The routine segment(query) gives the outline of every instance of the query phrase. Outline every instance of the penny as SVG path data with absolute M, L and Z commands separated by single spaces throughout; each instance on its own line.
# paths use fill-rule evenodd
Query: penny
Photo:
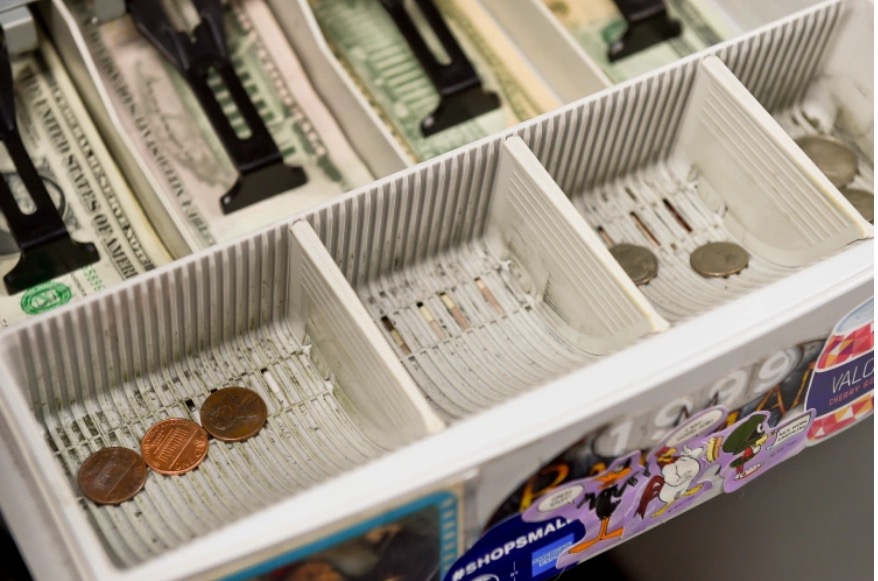
M 142 438 L 141 447 L 143 458 L 147 465 L 157 472 L 167 475 L 178 475 L 192 470 L 200 464 L 207 455 L 208 447 L 208 436 L 203 428 L 191 420 L 179 418 L 173 418 L 158 422 L 151 427 Z
M 858 162 L 855 152 L 839 140 L 827 135 L 809 135 L 796 140 L 796 142 L 803 151 L 838 189 L 849 184 L 857 174 Z
M 866 220 L 872 224 L 874 221 L 874 195 L 870 192 L 854 188 L 844 188 L 840 191 L 844 196 L 862 216 Z
M 222 441 L 242 441 L 255 435 L 265 424 L 268 413 L 266 405 L 262 398 L 254 391 L 241 387 L 234 386 L 221 389 L 211 394 L 201 406 L 201 421 L 204 428 L 209 434 Z
M 78 484 L 83 494 L 97 504 L 116 505 L 133 498 L 144 486 L 147 476 L 147 467 L 144 461 L 136 451 L 121 447 L 106 447 L 92 454 L 82 464 L 78 473 Z
M 642 285 L 647 283 L 657 276 L 658 268 L 658 260 L 654 253 L 647 248 L 642 246 L 624 243 L 620 243 L 610 248 L 610 252 L 617 261 L 636 285 Z
M 741 272 L 749 264 L 749 254 L 745 249 L 734 243 L 728 242 L 710 242 L 696 249 L 690 256 L 690 264 L 693 269 L 704 277 L 726 277 Z

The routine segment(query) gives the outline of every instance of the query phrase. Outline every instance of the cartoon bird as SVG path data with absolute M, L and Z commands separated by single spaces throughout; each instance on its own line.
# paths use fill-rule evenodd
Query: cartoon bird
M 636 485 L 637 481 L 636 477 L 629 475 L 633 472 L 630 458 L 615 469 L 606 471 L 593 478 L 600 482 L 600 490 L 596 492 L 590 492 L 586 494 L 576 507 L 580 508 L 588 502 L 590 508 L 601 521 L 601 527 L 598 536 L 592 539 L 585 540 L 573 546 L 568 550 L 572 554 L 584 552 L 599 541 L 620 537 L 624 527 L 620 527 L 612 531 L 607 531 L 609 521 L 618 506 L 627 487 Z
M 703 488 L 703 483 L 690 488 L 690 485 L 702 469 L 698 459 L 704 448 L 691 449 L 684 446 L 683 453 L 678 455 L 676 448 L 663 447 L 656 455 L 657 464 L 661 467 L 661 474 L 653 476 L 647 484 L 636 512 L 641 518 L 645 518 L 646 508 L 653 499 L 658 498 L 665 504 L 657 512 L 653 514 L 653 518 L 660 516 L 671 507 L 676 500 L 695 494 Z
M 713 451 L 721 444 L 722 452 L 738 455 L 729 465 L 736 469 L 735 480 L 741 479 L 748 476 L 764 464 L 760 462 L 747 468 L 747 463 L 760 452 L 769 436 L 763 426 L 766 416 L 759 414 L 754 414 L 742 423 L 722 442 L 721 437 L 711 438 L 710 447 Z

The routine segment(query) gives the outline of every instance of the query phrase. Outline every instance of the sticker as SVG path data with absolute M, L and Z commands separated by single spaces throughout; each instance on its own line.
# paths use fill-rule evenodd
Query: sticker
M 650 528 L 706 499 L 705 495 L 710 492 L 712 497 L 719 493 L 719 489 L 715 489 L 710 477 L 720 472 L 718 465 L 713 469 L 705 454 L 709 437 L 719 428 L 723 428 L 728 413 L 725 408 L 715 407 L 701 412 L 673 431 L 662 444 L 648 454 L 643 486 L 638 490 L 637 499 L 626 521 L 626 539 Z
M 558 575 L 556 564 L 559 555 L 572 546 L 585 532 L 580 522 L 562 517 L 555 517 L 536 522 L 525 522 L 520 515 L 514 515 L 497 524 L 485 533 L 461 558 L 457 560 L 445 576 L 443 581 L 488 581 L 509 580 L 517 581 L 550 579 Z
M 61 283 L 50 281 L 51 282 L 42 283 L 31 288 L 23 293 L 20 304 L 22 311 L 28 315 L 36 315 L 61 306 L 69 302 L 72 296 L 71 288 Z
M 770 414 L 766 412 L 756 412 L 708 439 L 705 455 L 709 461 L 718 463 L 722 466 L 720 474 L 724 481 L 723 490 L 727 493 L 734 492 L 771 468 L 803 450 L 807 442 L 807 433 L 814 417 L 813 410 L 809 410 L 772 428 L 769 422 Z
M 616 459 L 608 469 L 593 477 L 571 482 L 551 494 L 556 497 L 561 496 L 570 502 L 556 502 L 550 504 L 551 510 L 540 510 L 546 503 L 542 501 L 536 503 L 523 513 L 523 519 L 527 522 L 538 523 L 560 519 L 573 522 L 578 520 L 584 528 L 584 534 L 576 537 L 576 542 L 559 552 L 556 568 L 561 569 L 577 564 L 620 542 L 623 536 L 626 518 L 636 497 L 636 489 L 644 469 L 640 462 L 640 453 L 636 452 Z M 572 488 L 577 494 L 568 493 Z
M 807 439 L 812 444 L 848 428 L 872 414 L 873 408 L 874 370 L 874 299 L 869 299 L 851 312 L 839 322 L 824 345 L 812 375 L 806 399 L 806 408 L 814 410 L 816 416 Z
M 437 579 L 448 570 L 459 553 L 462 508 L 457 494 L 448 491 L 434 493 L 328 536 L 307 546 L 301 547 L 226 578 L 226 581 L 303 581 L 317 579 L 337 581 L 360 581 L 368 579 Z

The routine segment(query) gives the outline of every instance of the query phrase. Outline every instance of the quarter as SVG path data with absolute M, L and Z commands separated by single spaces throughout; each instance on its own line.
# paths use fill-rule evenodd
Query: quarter
M 696 272 L 705 277 L 710 277 L 714 278 L 725 277 L 741 272 L 749 264 L 749 254 L 743 247 L 731 242 L 711 242 L 701 246 L 690 254 L 690 265 Z
M 610 248 L 610 252 L 617 261 L 636 285 L 642 285 L 647 283 L 657 276 L 659 263 L 654 253 L 645 247 L 637 245 L 625 243 L 620 243 Z
M 874 195 L 870 192 L 854 188 L 844 188 L 840 191 L 844 196 L 862 216 L 866 220 L 872 224 L 874 221 Z
M 147 467 L 144 461 L 136 451 L 121 447 L 106 447 L 92 454 L 83 462 L 78 473 L 78 484 L 83 494 L 97 504 L 116 505 L 133 498 L 144 486 L 147 476 Z
M 841 188 L 849 184 L 857 174 L 858 162 L 856 154 L 852 149 L 836 138 L 826 135 L 809 135 L 795 140 L 798 145 L 837 188 Z
M 173 418 L 158 422 L 151 427 L 142 438 L 141 447 L 143 458 L 147 465 L 157 472 L 167 475 L 179 475 L 192 470 L 198 466 L 207 455 L 208 447 L 208 436 L 203 428 L 191 420 L 179 418 Z
M 243 387 L 232 386 L 218 390 L 210 395 L 201 406 L 201 421 L 204 428 L 209 434 L 222 441 L 241 441 L 249 438 L 257 434 L 266 422 L 268 413 L 266 405 L 262 398 L 254 391 Z

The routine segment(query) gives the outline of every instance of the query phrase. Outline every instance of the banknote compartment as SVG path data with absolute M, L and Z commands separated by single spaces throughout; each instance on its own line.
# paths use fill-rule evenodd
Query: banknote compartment
M 441 416 L 450 420 L 470 415 L 581 366 L 666 327 L 584 223 L 524 143 L 516 137 L 473 148 L 381 182 L 357 196 L 311 214 L 308 218 L 403 364 Z
M 318 95 L 268 5 L 262 0 L 232 0 L 223 4 L 221 17 L 209 20 L 224 31 L 229 55 L 200 55 L 194 68 L 184 66 L 191 55 L 175 55 L 179 71 L 149 39 L 151 35 L 138 29 L 137 19 L 148 29 L 152 3 L 132 4 L 127 13 L 105 22 L 95 18 L 99 5 L 77 0 L 52 0 L 45 11 L 55 36 L 63 41 L 65 58 L 107 140 L 146 207 L 152 221 L 178 257 L 213 244 L 229 241 L 375 179 Z M 189 0 L 164 5 L 175 29 L 161 40 L 175 47 L 178 32 L 207 21 L 199 18 Z M 202 33 L 201 45 L 210 45 Z M 270 182 L 272 189 L 258 185 Z
M 396 142 L 394 150 L 403 152 L 408 164 L 433 158 L 556 108 L 563 103 L 536 63 L 530 61 L 527 53 L 519 50 L 509 34 L 480 3 L 467 0 L 427 0 L 439 14 L 439 19 L 425 18 L 424 9 L 413 0 L 406 1 L 403 10 L 415 24 L 415 35 L 391 15 L 400 7 L 395 0 L 384 7 L 381 2 L 366 0 L 339 2 L 320 0 L 297 0 L 292 8 L 280 0 L 270 0 L 294 44 L 307 42 L 319 48 L 332 78 L 338 72 L 357 93 L 357 101 L 370 109 L 370 118 L 380 120 L 382 132 Z M 472 65 L 477 74 L 465 83 L 450 83 L 443 89 L 443 78 L 462 64 Z M 449 108 L 457 122 L 433 134 L 431 122 L 445 116 Z M 472 97 L 455 102 L 451 97 L 462 88 L 469 90 Z M 448 37 L 437 31 L 448 27 L 456 50 L 444 45 Z M 335 100 L 333 93 L 322 92 L 328 102 Z M 444 23 L 436 28 L 436 19 Z M 421 37 L 413 43 L 411 37 Z M 473 91 L 480 86 L 484 91 Z
M 341 125 L 353 146 L 376 177 L 386 176 L 413 165 L 412 159 L 390 132 L 373 107 L 335 56 L 322 33 L 309 4 L 309 0 L 267 0 L 277 19 L 295 50 L 316 89 Z
M 382 338 L 306 223 L 272 230 L 185 262 L 51 317 L 26 324 L 4 339 L 4 356 L 17 385 L 6 386 L 21 393 L 42 433 L 30 433 L 27 445 L 34 454 L 52 456 L 68 487 L 54 493 L 80 509 L 69 517 L 91 527 L 116 567 L 133 566 L 353 468 L 442 427 Z M 269 406 L 268 422 L 258 435 L 240 444 L 211 440 L 206 461 L 195 471 L 176 478 L 150 474 L 145 487 L 134 499 L 119 506 L 98 506 L 82 497 L 75 482 L 79 467 L 88 455 L 106 446 L 123 446 L 139 451 L 142 435 L 156 421 L 176 417 L 199 419 L 199 408 L 213 389 L 235 384 L 255 390 Z

